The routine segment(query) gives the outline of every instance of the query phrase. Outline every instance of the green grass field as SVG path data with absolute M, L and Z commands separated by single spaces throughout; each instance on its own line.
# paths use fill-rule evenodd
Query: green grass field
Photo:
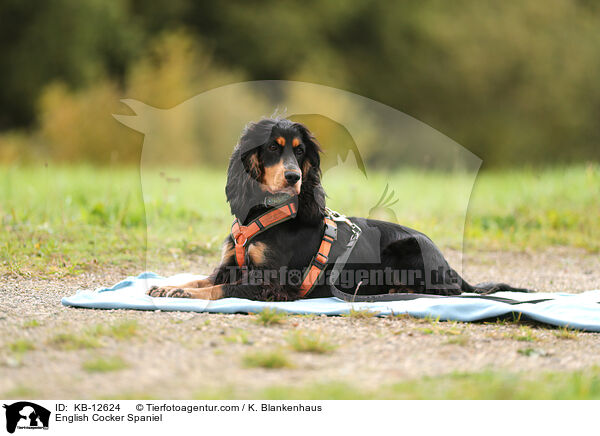
M 172 169 L 168 171 L 148 170 L 141 184 L 139 169 L 84 166 L 50 166 L 4 167 L 0 171 L 0 221 L 3 230 L 0 235 L 0 273 L 26 276 L 33 273 L 48 277 L 75 275 L 84 270 L 113 265 L 128 265 L 144 267 L 145 253 L 155 261 L 178 261 L 200 256 L 213 263 L 218 259 L 219 247 L 229 228 L 231 219 L 224 195 L 225 171 L 221 169 Z M 561 245 L 581 247 L 596 253 L 600 247 L 600 215 L 600 165 L 589 165 L 537 170 L 513 170 L 481 173 L 476 180 L 465 217 L 465 207 L 471 187 L 471 177 L 458 173 L 428 173 L 406 170 L 391 174 L 371 173 L 367 181 L 343 172 L 324 176 L 331 207 L 349 215 L 368 216 L 387 184 L 394 189 L 398 202 L 392 208 L 399 222 L 424 232 L 442 247 L 460 248 L 464 240 L 466 249 L 492 249 L 515 250 Z M 375 215 L 385 218 L 393 218 L 388 211 L 380 209 Z
M 113 267 L 141 271 L 151 264 L 170 263 L 181 269 L 216 263 L 232 219 L 224 197 L 225 169 L 149 169 L 142 173 L 135 167 L 50 166 L 0 167 L 0 275 L 26 277 L 33 276 L 56 280 L 88 271 L 104 272 Z M 339 171 L 324 175 L 330 207 L 347 214 L 392 219 L 426 233 L 442 247 L 471 250 L 543 250 L 552 246 L 578 247 L 596 253 L 600 250 L 600 166 L 590 164 L 563 168 L 495 171 L 480 174 L 472 186 L 472 176 L 460 173 L 425 173 L 414 170 L 403 170 L 393 174 L 370 173 L 368 180 L 352 172 Z M 284 381 L 253 391 L 224 388 L 211 392 L 196 392 L 196 398 L 347 399 L 365 398 L 431 399 L 600 399 L 600 373 L 597 366 L 576 371 L 528 373 L 496 370 L 456 373 L 433 377 L 420 377 L 370 390 L 349 384 L 334 383 L 299 387 Z M 102 342 L 109 339 L 124 342 L 141 335 L 144 322 L 120 324 L 114 329 L 91 324 L 79 332 L 53 331 L 48 343 L 60 352 L 89 351 L 82 359 L 82 372 L 97 373 L 125 371 L 136 363 L 128 359 L 122 359 L 116 351 L 102 352 Z M 261 347 L 250 349 L 243 362 L 243 371 L 295 369 L 287 357 L 292 352 L 335 356 L 336 348 L 320 336 L 286 336 L 283 350 L 269 354 Z M 7 348 L 18 362 L 21 356 L 41 352 L 35 343 L 16 339 Z M 384 207 L 374 208 L 386 185 L 395 191 L 393 199 L 398 199 L 392 210 Z M 252 343 L 242 332 L 234 330 L 222 347 Z M 261 314 L 261 328 L 282 324 L 274 314 Z M 519 329 L 502 341 L 533 341 Z M 35 396 L 35 391 L 16 390 L 3 393 L 5 397 Z M 579 337 L 566 329 L 560 336 L 576 341 Z M 140 392 L 130 397 L 153 397 L 153 392 Z M 452 346 L 468 346 L 458 340 L 450 337 Z M 362 322 L 358 311 L 350 321 Z M 32 329 L 39 326 L 38 321 L 28 324 Z M 416 332 L 424 332 L 422 327 L 411 327 Z
M 581 400 L 600 399 L 600 369 L 595 367 L 586 371 L 562 372 L 546 372 L 534 375 L 503 373 L 489 371 L 478 373 L 455 373 L 442 376 L 426 377 L 401 383 L 396 383 L 376 390 L 362 389 L 343 383 L 320 384 L 298 388 L 283 386 L 271 387 L 259 392 L 238 392 L 234 388 L 210 393 L 203 392 L 197 395 L 195 399 L 232 399 L 259 398 L 277 400 L 306 399 L 313 400 L 328 399 L 337 400 L 358 399 L 437 400 Z

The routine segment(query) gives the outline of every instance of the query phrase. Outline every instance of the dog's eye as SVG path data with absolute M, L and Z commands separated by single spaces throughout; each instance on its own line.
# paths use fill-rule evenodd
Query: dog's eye
M 268 148 L 271 151 L 277 151 L 279 147 L 277 144 L 270 144 Z
M 300 156 L 304 154 L 304 149 L 300 148 L 302 147 L 297 147 L 295 150 L 296 155 Z

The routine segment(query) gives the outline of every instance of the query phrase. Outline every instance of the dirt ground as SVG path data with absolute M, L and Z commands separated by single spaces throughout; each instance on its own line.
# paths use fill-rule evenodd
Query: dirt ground
M 93 310 L 65 308 L 59 300 L 81 288 L 92 288 L 113 283 L 139 271 L 111 270 L 84 274 L 78 277 L 52 281 L 4 277 L 0 281 L 0 397 L 73 398 L 139 397 L 180 398 L 203 396 L 206 392 L 234 387 L 236 391 L 251 391 L 274 385 L 298 386 L 323 382 L 340 381 L 360 387 L 371 387 L 430 375 L 488 370 L 527 371 L 566 371 L 600 365 L 600 334 L 578 333 L 561 338 L 557 329 L 513 323 L 438 323 L 408 318 L 311 317 L 301 316 L 289 317 L 283 324 L 270 326 L 258 325 L 255 315 L 231 315 L 113 310 Z M 581 291 L 600 288 L 600 256 L 575 249 L 552 249 L 534 253 L 492 252 L 472 252 L 464 257 L 463 275 L 469 282 L 500 281 L 544 291 Z M 101 337 L 99 347 L 66 350 L 56 345 L 55 336 L 60 333 L 78 334 L 95 324 L 111 325 L 126 320 L 137 320 L 137 328 L 132 337 Z M 286 339 L 291 331 L 320 332 L 337 349 L 325 354 L 302 353 L 291 349 Z M 248 352 L 278 350 L 288 356 L 295 367 L 279 369 L 248 368 L 243 365 L 243 356 Z M 107 372 L 86 371 L 85 363 L 96 358 L 120 357 L 125 367 Z M 32 345 L 22 352 L 13 344 L 23 340 Z M 172 264 L 157 273 L 176 273 L 178 265 Z M 458 253 L 446 252 L 451 261 L 459 258 Z M 246 341 L 235 341 L 241 331 Z M 521 352 L 529 346 L 534 352 Z

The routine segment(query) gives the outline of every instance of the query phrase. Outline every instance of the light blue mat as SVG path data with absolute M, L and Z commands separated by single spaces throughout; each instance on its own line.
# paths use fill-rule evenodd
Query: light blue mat
M 478 298 L 449 297 L 445 298 L 421 298 L 416 300 L 372 303 L 348 303 L 336 298 L 324 298 L 301 300 L 289 302 L 263 302 L 234 298 L 228 298 L 214 301 L 178 298 L 156 298 L 145 295 L 146 290 L 155 285 L 176 285 L 204 277 L 190 274 L 181 274 L 166 278 L 150 272 L 145 272 L 136 277 L 130 277 L 109 288 L 102 288 L 94 291 L 80 290 L 74 295 L 62 299 L 62 305 L 82 308 L 181 311 L 224 313 L 258 313 L 268 306 L 292 314 L 314 314 L 337 315 L 347 314 L 351 309 L 372 311 L 381 316 L 406 313 L 416 317 L 430 317 L 453 321 L 475 321 L 503 316 L 512 313 L 520 313 L 534 320 L 551 325 L 590 331 L 600 332 L 600 289 L 577 294 L 559 293 L 540 293 L 528 294 L 508 292 L 497 292 L 494 296 L 509 298 L 523 302 L 518 304 L 511 304 Z M 546 301 L 528 303 L 527 301 L 537 301 L 547 299 Z

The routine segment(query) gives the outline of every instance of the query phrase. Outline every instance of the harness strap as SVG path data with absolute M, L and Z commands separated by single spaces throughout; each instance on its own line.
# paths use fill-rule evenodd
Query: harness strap
M 324 234 L 318 250 L 305 272 L 300 289 L 300 296 L 304 297 L 310 293 L 326 268 L 332 245 L 337 239 L 337 222 L 343 222 L 350 227 L 352 234 L 346 245 L 345 251 L 338 257 L 332 269 L 329 279 L 330 290 L 335 297 L 348 302 L 382 302 L 411 300 L 421 298 L 451 298 L 456 297 L 485 299 L 502 302 L 514 305 L 547 301 L 547 299 L 542 299 L 530 301 L 521 301 L 503 297 L 498 297 L 487 295 L 464 295 L 446 296 L 431 294 L 403 293 L 390 294 L 360 295 L 346 293 L 337 288 L 335 284 L 361 234 L 361 229 L 345 216 L 326 208 L 327 215 L 324 219 Z M 242 226 L 236 218 L 233 223 L 231 234 L 235 244 L 235 256 L 239 267 L 245 266 L 246 257 L 246 246 L 249 240 L 258 234 L 277 224 L 295 217 L 297 213 L 295 198 L 267 212 L 251 222 L 246 226 Z
M 319 248 L 317 252 L 310 262 L 309 266 L 305 271 L 302 283 L 300 287 L 300 296 L 304 297 L 310 293 L 325 270 L 333 242 L 337 239 L 337 224 L 331 219 L 325 216 L 324 221 L 324 234 Z
M 265 213 L 252 221 L 247 226 L 242 226 L 237 218 L 234 220 L 231 231 L 231 235 L 234 241 L 236 262 L 240 268 L 246 264 L 246 247 L 250 239 L 260 233 L 277 224 L 295 217 L 297 213 L 295 197 L 280 206 Z

